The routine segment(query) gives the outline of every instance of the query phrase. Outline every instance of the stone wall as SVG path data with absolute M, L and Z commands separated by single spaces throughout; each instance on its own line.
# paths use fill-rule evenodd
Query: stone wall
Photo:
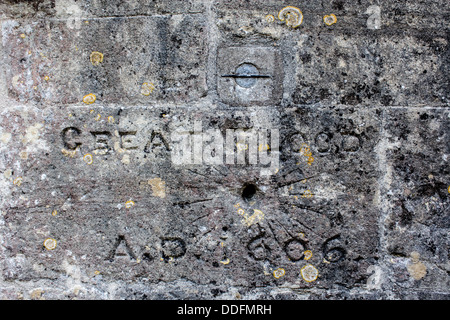
M 276 0 L 111 0 L 1 0 L 0 5 L 1 32 L 0 73 L 0 298 L 10 299 L 449 299 L 449 207 L 450 201 L 449 140 L 450 127 L 449 42 L 449 12 L 446 0 L 329 0 L 294 1 Z

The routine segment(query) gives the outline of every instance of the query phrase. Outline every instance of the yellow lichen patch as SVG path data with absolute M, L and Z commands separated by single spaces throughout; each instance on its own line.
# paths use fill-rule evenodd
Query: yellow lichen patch
M 336 15 L 332 14 L 328 15 L 325 15 L 323 18 L 324 23 L 329 26 L 336 23 L 337 22 L 337 18 Z
M 285 270 L 283 268 L 279 268 L 273 271 L 273 276 L 277 279 L 278 279 L 285 275 Z
M 241 208 L 240 207 L 237 211 L 238 214 L 241 215 L 245 215 L 245 210 Z
M 90 54 L 90 60 L 92 64 L 92 65 L 96 66 L 103 62 L 103 57 L 104 57 L 102 53 L 95 51 Z
M 108 116 L 107 120 L 108 118 L 108 123 L 109 123 L 113 124 L 115 121 L 114 117 L 112 116 Z
M 154 196 L 162 198 L 165 198 L 166 195 L 165 190 L 165 181 L 164 181 L 159 178 L 156 178 L 148 180 L 148 184 L 150 185 L 152 189 L 153 195 Z
M 44 75 L 44 80 L 46 81 L 50 81 L 48 80 L 50 79 L 48 75 L 46 75 L 45 77 Z
M 43 299 L 42 296 L 43 292 L 44 294 L 44 290 L 40 289 L 34 289 L 30 294 L 30 298 L 34 300 L 41 300 Z
M 448 188 L 448 193 L 450 193 L 450 185 Z
M 93 158 L 92 154 L 88 154 L 90 153 L 86 154 L 85 154 L 83 158 L 84 161 L 89 165 L 91 165 L 93 162 Z
M 302 198 L 309 198 L 313 197 L 313 193 L 309 190 L 307 190 L 303 193 Z
M 56 240 L 51 238 L 47 238 L 47 240 L 46 238 L 43 244 L 44 246 L 47 250 L 53 250 L 55 249 L 57 245 L 57 241 Z
M 231 262 L 229 258 L 228 258 L 225 260 L 220 261 L 220 263 L 225 264 L 223 265 L 227 265 Z
M 13 179 L 13 184 L 17 186 L 20 186 L 23 182 L 23 178 L 21 177 L 17 177 L 14 181 Z
M 236 144 L 237 150 L 240 151 L 244 151 L 248 149 L 248 145 L 244 143 L 240 142 L 239 142 L 237 143 Z
M 130 200 L 125 203 L 125 208 L 129 209 L 133 207 L 135 205 L 134 201 Z
M 278 19 L 282 21 L 286 21 L 286 25 L 293 28 L 300 26 L 303 20 L 303 15 L 300 9 L 296 7 L 291 6 L 287 6 L 280 10 L 278 14 Z
M 301 274 L 303 279 L 307 282 L 312 282 L 316 280 L 317 280 L 319 273 L 317 269 L 312 265 L 310 264 L 306 264 L 301 270 Z
M 269 14 L 265 16 L 266 21 L 269 23 L 271 23 L 275 21 L 275 17 L 273 15 Z
M 101 118 L 101 114 L 97 114 L 96 118 L 94 119 L 97 121 L 99 121 Z
M 23 33 L 19 35 L 21 36 L 20 37 L 23 39 L 27 36 Z
M 299 149 L 300 154 L 306 157 L 307 159 L 307 164 L 310 165 L 314 162 L 314 158 L 312 155 L 311 149 L 310 148 L 308 144 L 303 143 L 300 150 Z
M 152 83 L 150 83 L 144 82 L 141 87 L 141 94 L 146 95 L 144 96 L 149 96 L 155 88 L 154 84 Z
M 258 151 L 260 152 L 264 151 L 268 151 L 270 150 L 270 146 L 267 144 L 260 144 L 258 147 Z
M 53 215 L 51 216 L 56 216 L 57 214 L 57 210 L 53 210 L 51 214 Z
M 419 280 L 426 276 L 426 272 L 427 274 L 426 267 L 419 259 L 420 257 L 420 254 L 416 252 L 412 252 L 410 255 L 412 259 L 412 264 L 408 265 L 407 269 L 409 273 L 415 280 Z
M 93 94 L 92 93 L 85 95 L 83 98 L 83 102 L 87 104 L 93 104 L 96 100 L 96 96 Z
M 61 149 L 62 154 L 65 156 L 71 157 L 72 158 L 74 157 L 76 153 L 76 149 L 74 150 L 67 150 L 63 148 L 64 149 Z
M 100 271 L 96 270 L 94 271 L 94 275 L 100 275 Z
M 244 218 L 242 221 L 242 223 L 248 226 L 250 226 L 264 220 L 264 213 L 260 210 L 254 209 L 253 208 L 254 212 L 251 216 L 249 216 L 245 213 L 243 214 Z
M 299 152 L 301 152 L 299 153 L 305 156 L 308 157 L 312 155 L 310 147 L 307 144 L 303 143 Z
M 240 207 L 240 203 L 236 203 L 238 204 L 234 205 L 235 208 L 239 208 Z
M 311 250 L 307 250 L 303 252 L 304 256 L 304 260 L 308 260 L 312 258 L 313 255 Z

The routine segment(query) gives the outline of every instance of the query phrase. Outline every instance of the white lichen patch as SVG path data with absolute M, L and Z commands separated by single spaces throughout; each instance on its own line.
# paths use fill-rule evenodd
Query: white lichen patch
M 278 14 L 278 19 L 282 21 L 285 21 L 286 25 L 293 28 L 296 28 L 302 24 L 303 20 L 303 15 L 300 9 L 296 7 L 291 6 L 287 6 L 280 10 Z
M 83 160 L 86 164 L 91 165 L 93 162 L 93 158 L 92 154 L 88 154 L 90 153 L 86 154 L 83 156 Z
M 130 164 L 130 156 L 128 154 L 124 154 L 122 158 L 121 162 L 126 165 Z
M 23 183 L 23 179 L 22 177 L 18 177 L 14 179 L 13 182 L 14 185 L 19 186 Z
M 141 94 L 147 96 L 151 94 L 155 88 L 155 86 L 154 84 L 150 82 L 151 83 L 144 82 L 141 87 Z
M 12 137 L 12 134 L 8 132 L 3 132 L 0 136 L 0 142 L 4 144 L 8 144 L 10 141 Z
M 332 14 L 328 15 L 325 15 L 323 18 L 324 23 L 328 26 L 330 26 L 336 23 L 337 22 L 337 18 L 336 15 Z
M 317 280 L 319 273 L 317 269 L 312 265 L 310 264 L 306 264 L 301 270 L 301 275 L 303 279 L 307 282 L 312 282 Z
M 421 255 L 417 252 L 413 252 L 409 255 L 411 256 L 412 263 L 406 267 L 411 277 L 415 279 L 415 280 L 419 280 L 426 276 L 427 272 L 427 269 L 425 265 L 419 260 Z
M 307 250 L 305 251 L 304 252 L 304 260 L 308 260 L 312 258 L 313 254 L 311 250 Z
M 285 269 L 281 268 L 279 268 L 273 271 L 273 276 L 277 279 L 278 279 L 285 275 Z
M 57 246 L 57 242 L 56 240 L 51 238 L 47 238 L 44 242 L 43 244 L 46 249 L 49 250 L 54 250 Z
M 102 53 L 95 51 L 90 54 L 90 60 L 92 64 L 92 65 L 97 66 L 101 63 L 103 62 L 104 55 Z
M 43 124 L 41 123 L 34 123 L 36 124 L 32 125 L 26 129 L 26 131 L 25 135 L 21 138 L 21 142 L 25 145 L 29 144 L 34 143 L 39 139 L 40 135 L 40 131 L 43 127 Z
M 165 181 L 164 181 L 160 178 L 156 178 L 148 180 L 148 184 L 151 186 L 153 195 L 154 196 L 162 198 L 166 198 L 166 194 Z
M 127 201 L 125 204 L 125 208 L 128 209 L 132 208 L 135 204 L 135 202 L 131 200 Z
M 13 170 L 11 169 L 6 169 L 3 173 L 4 177 L 7 179 L 8 179 L 12 176 Z
M 96 98 L 95 94 L 90 93 L 90 94 L 85 95 L 82 100 L 85 104 L 93 104 L 96 100 Z

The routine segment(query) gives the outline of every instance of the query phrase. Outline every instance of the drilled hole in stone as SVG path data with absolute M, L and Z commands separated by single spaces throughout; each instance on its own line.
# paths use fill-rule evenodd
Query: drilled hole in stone
M 242 197 L 243 199 L 248 201 L 252 199 L 255 195 L 257 190 L 256 186 L 253 184 L 248 184 L 244 186 L 244 188 L 242 192 Z

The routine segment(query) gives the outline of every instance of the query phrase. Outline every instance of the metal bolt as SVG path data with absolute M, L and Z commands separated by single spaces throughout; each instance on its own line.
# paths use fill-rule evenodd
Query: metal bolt
M 241 87 L 247 88 L 251 88 L 255 85 L 258 78 L 270 78 L 270 75 L 260 75 L 259 71 L 255 65 L 248 63 L 244 63 L 238 66 L 234 74 L 222 75 L 222 77 L 228 77 L 235 78 L 236 83 Z

